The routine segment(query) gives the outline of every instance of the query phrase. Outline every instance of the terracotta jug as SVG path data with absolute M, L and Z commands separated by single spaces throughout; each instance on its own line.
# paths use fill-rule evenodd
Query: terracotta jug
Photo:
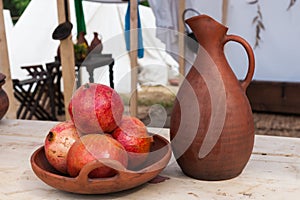
M 4 74 L 0 73 L 0 121 L 3 118 L 7 111 L 9 106 L 9 101 L 8 97 L 6 93 L 2 88 L 2 87 L 5 83 L 5 80 L 6 76 Z
M 79 32 L 79 33 L 77 37 L 77 44 L 84 44 L 82 43 L 86 44 L 86 45 L 88 49 L 88 43 L 86 39 L 85 38 L 85 32 Z
M 192 67 L 181 85 L 177 95 L 171 117 L 171 122 L 170 133 L 172 149 L 178 163 L 183 172 L 188 176 L 202 180 L 223 180 L 232 178 L 238 176 L 242 171 L 246 165 L 252 152 L 254 141 L 254 125 L 251 107 L 245 93 L 246 89 L 253 77 L 255 64 L 254 55 L 251 47 L 245 40 L 238 36 L 232 35 L 227 35 L 228 28 L 219 23 L 207 15 L 201 15 L 190 18 L 186 21 L 194 33 L 200 45 L 197 55 Z M 224 54 L 224 45 L 230 41 L 234 41 L 239 43 L 245 48 L 248 58 L 248 70 L 245 79 L 241 81 L 238 80 L 230 67 Z
M 99 34 L 96 32 L 94 32 L 94 37 L 89 47 L 89 52 L 93 51 L 95 53 L 102 53 L 103 47 L 103 45 L 101 39 L 99 38 Z

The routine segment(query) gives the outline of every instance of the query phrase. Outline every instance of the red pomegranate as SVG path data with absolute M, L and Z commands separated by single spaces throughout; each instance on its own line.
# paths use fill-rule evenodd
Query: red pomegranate
M 122 120 L 119 127 L 113 131 L 112 136 L 122 144 L 128 153 L 129 159 L 129 168 L 135 168 L 145 162 L 150 151 L 151 144 L 153 141 L 153 137 L 148 134 L 146 126 L 139 119 L 135 117 L 127 116 L 123 116 Z
M 67 154 L 72 144 L 78 139 L 79 139 L 79 136 L 73 123 L 70 119 L 69 121 L 62 122 L 56 125 L 52 128 L 50 130 L 47 136 L 46 136 L 44 144 L 45 154 L 48 161 L 56 170 L 65 174 L 67 173 Z
M 124 109 L 123 101 L 117 92 L 108 86 L 96 83 L 87 83 L 78 88 L 73 95 L 70 102 L 68 110 L 73 121 L 81 136 L 82 135 L 93 133 L 105 133 L 112 132 L 116 128 L 122 117 Z
M 89 134 L 83 136 L 73 144 L 69 151 L 67 158 L 67 171 L 71 177 L 76 177 L 79 173 L 83 166 L 92 161 L 103 158 L 107 158 L 118 161 L 125 167 L 127 167 L 128 161 L 128 156 L 126 151 L 122 145 L 108 134 Z M 116 173 L 116 171 L 108 166 L 103 165 L 91 171 L 89 175 L 90 178 L 102 178 L 114 176 Z

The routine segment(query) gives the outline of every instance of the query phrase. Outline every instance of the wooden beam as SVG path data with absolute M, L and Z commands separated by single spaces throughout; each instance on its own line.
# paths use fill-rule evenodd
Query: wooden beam
M 65 110 L 66 120 L 70 119 L 70 116 L 68 112 L 68 106 L 74 90 L 75 85 L 75 67 L 74 52 L 74 48 L 71 34 L 70 36 L 65 39 L 60 41 L 60 49 L 62 68 L 62 72 L 64 91 L 63 89 L 64 96 L 64 100 Z M 59 24 L 65 22 L 65 17 L 64 0 L 57 0 L 58 18 L 58 20 Z
M 229 0 L 223 0 L 222 7 L 222 23 L 223 25 L 227 25 L 228 12 Z
M 1 73 L 5 74 L 6 76 L 6 82 L 3 88 L 7 94 L 9 99 L 9 108 L 6 115 L 7 118 L 14 119 L 16 118 L 16 112 L 17 108 L 16 103 L 13 92 L 13 87 L 11 75 L 9 58 L 8 51 L 7 40 L 6 35 L 4 18 L 3 11 L 3 2 L 4 1 L 0 0 L 0 69 Z
M 178 39 L 178 57 L 179 71 L 182 76 L 181 80 L 185 75 L 185 61 L 184 57 L 185 53 L 185 40 L 184 42 L 185 28 L 184 23 L 182 19 L 182 15 L 185 9 L 185 0 L 179 0 L 178 17 L 178 30 L 179 34 Z
M 138 19 L 137 12 L 137 8 L 138 4 L 137 0 L 130 0 L 130 52 L 129 52 L 131 67 L 131 89 L 130 108 L 130 112 L 131 116 L 137 116 L 138 111 L 137 108 L 137 101 L 138 97 L 137 90 L 137 68 L 138 66 L 137 59 L 138 39 L 137 41 L 138 36 L 137 25 Z

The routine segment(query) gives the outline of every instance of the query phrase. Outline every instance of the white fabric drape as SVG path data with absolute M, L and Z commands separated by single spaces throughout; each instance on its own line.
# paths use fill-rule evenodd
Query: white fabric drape
M 179 0 L 163 0 L 165 1 L 157 0 L 148 0 L 149 4 L 152 9 L 156 19 L 156 27 L 157 25 L 156 37 L 160 39 L 166 46 L 166 49 L 171 56 L 176 60 L 178 60 L 179 53 L 178 44 L 178 20 L 182 18 L 182 16 L 179 16 L 178 9 L 179 11 Z M 187 73 L 195 59 L 195 55 L 192 51 L 185 47 L 185 54 L 186 64 L 185 68 Z M 192 0 L 186 0 L 186 8 L 192 8 L 194 1 Z M 194 13 L 186 13 L 186 18 L 191 17 Z

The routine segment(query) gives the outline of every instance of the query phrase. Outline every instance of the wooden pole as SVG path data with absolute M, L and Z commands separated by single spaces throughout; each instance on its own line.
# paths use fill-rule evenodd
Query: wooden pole
M 65 39 L 60 41 L 60 51 L 62 68 L 62 72 L 64 91 L 64 100 L 65 110 L 66 120 L 70 119 L 70 116 L 68 112 L 68 106 L 73 93 L 74 88 L 75 84 L 75 67 L 74 52 L 74 48 L 71 34 L 70 36 Z M 64 0 L 57 0 L 58 18 L 59 24 L 65 22 L 65 17 Z
M 185 53 L 185 43 L 184 38 L 185 28 L 184 23 L 182 19 L 182 15 L 185 9 L 185 0 L 179 0 L 178 17 L 178 30 L 179 34 L 178 41 L 178 50 L 179 58 L 178 56 L 179 71 L 182 76 L 180 77 L 182 77 L 180 81 L 181 82 L 183 77 L 185 76 L 185 61 L 184 57 Z
M 222 7 L 222 23 L 223 25 L 227 25 L 228 11 L 229 0 L 223 0 Z
M 137 8 L 138 4 L 137 0 L 130 0 L 130 52 L 129 52 L 131 67 L 131 89 L 130 108 L 130 112 L 131 116 L 137 116 L 138 111 L 137 108 L 137 101 L 138 97 L 137 90 L 137 65 L 138 67 L 137 59 L 137 52 L 138 46 L 137 37 L 138 39 L 137 22 L 138 18 L 137 13 Z
M 3 87 L 3 88 L 7 94 L 9 99 L 9 108 L 6 115 L 7 118 L 14 119 L 16 118 L 16 112 L 17 108 L 16 103 L 13 92 L 13 87 L 11 75 L 9 58 L 8 51 L 7 40 L 6 35 L 4 18 L 3 11 L 3 2 L 4 1 L 0 0 L 0 69 L 1 73 L 5 74 L 6 76 L 6 82 Z

